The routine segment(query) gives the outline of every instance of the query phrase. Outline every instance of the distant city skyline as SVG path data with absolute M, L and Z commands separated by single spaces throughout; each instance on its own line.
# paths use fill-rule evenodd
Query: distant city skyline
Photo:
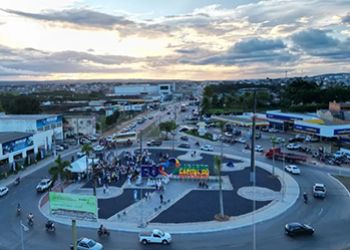
M 313 75 L 337 72 L 350 72 L 350 16 L 348 0 L 325 1 L 321 0 L 304 1 L 270 0 L 265 1 L 247 0 L 234 1 L 230 0 L 185 0 L 173 1 L 149 0 L 107 1 L 87 0 L 1 0 L 0 5 L 0 80 L 49 80 L 72 79 L 171 79 L 194 80 L 219 80 L 269 78 L 284 77 L 286 72 L 291 76 Z

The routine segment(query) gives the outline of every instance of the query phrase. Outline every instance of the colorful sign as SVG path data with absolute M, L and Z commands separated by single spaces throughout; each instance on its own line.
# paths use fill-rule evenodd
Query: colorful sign
M 174 175 L 178 175 L 182 178 L 187 178 L 196 179 L 201 178 L 205 179 L 209 178 L 209 170 L 208 165 L 194 164 L 185 164 L 179 168 L 176 168 L 174 172 L 173 173 Z
M 55 215 L 72 218 L 80 220 L 84 220 L 93 221 L 97 220 L 98 215 L 97 210 L 97 201 L 96 196 L 88 195 L 81 195 L 65 193 L 54 192 L 50 192 L 49 194 L 50 214 Z
M 40 129 L 46 126 L 49 126 L 53 124 L 57 124 L 62 122 L 62 116 L 53 116 L 55 117 L 50 117 L 42 119 L 36 121 L 37 127 L 37 129 Z
M 1 154 L 5 155 L 14 152 L 22 150 L 28 147 L 30 147 L 34 145 L 33 138 L 33 136 L 30 136 L 23 138 L 8 142 L 2 144 L 3 153 Z

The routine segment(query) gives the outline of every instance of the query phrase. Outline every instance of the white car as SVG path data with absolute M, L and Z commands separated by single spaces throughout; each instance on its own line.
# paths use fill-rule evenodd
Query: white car
M 152 230 L 154 231 L 146 232 L 141 232 L 139 235 L 139 242 L 145 245 L 149 243 L 160 243 L 166 245 L 166 244 L 170 244 L 172 240 L 172 238 L 170 234 L 157 229 Z
M 322 198 L 322 199 L 326 197 L 326 188 L 324 184 L 319 183 L 315 183 L 313 187 L 313 196 L 316 198 Z
M 1 186 L 0 189 L 0 197 L 2 197 L 6 195 L 8 193 L 9 189 L 7 187 L 3 186 Z
M 36 187 L 37 192 L 43 192 L 47 190 L 52 186 L 53 182 L 51 179 L 42 179 L 38 185 Z
M 297 150 L 302 147 L 301 146 L 299 143 L 298 143 L 290 143 L 287 145 L 287 149 L 292 150 Z
M 64 151 L 64 147 L 63 147 L 60 145 L 55 145 L 55 150 L 58 151 Z
M 93 151 L 96 152 L 100 152 L 104 150 L 104 146 L 100 145 L 97 145 L 93 147 Z
M 264 150 L 264 148 L 260 145 L 256 145 L 255 147 L 255 151 L 258 152 L 263 152 Z
M 91 239 L 86 238 L 82 238 L 77 241 L 77 249 L 80 250 L 101 250 L 103 249 L 103 245 Z M 71 249 L 73 249 L 73 245 L 71 243 L 70 248 Z
M 241 138 L 238 139 L 237 142 L 244 144 L 248 141 L 247 140 L 241 137 Z
M 204 151 L 213 151 L 214 150 L 212 146 L 208 144 L 204 145 L 200 148 L 200 149 Z
M 301 173 L 300 168 L 296 165 L 286 165 L 285 167 L 285 171 L 286 171 L 293 174 L 299 174 Z

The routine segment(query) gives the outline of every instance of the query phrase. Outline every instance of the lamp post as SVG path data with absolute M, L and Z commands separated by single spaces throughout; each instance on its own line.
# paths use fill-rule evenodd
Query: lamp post
M 27 231 L 30 229 L 22 223 L 22 220 L 20 220 L 20 225 L 21 241 L 21 250 L 24 250 L 24 242 L 23 231 Z
M 253 108 L 252 125 L 251 148 L 251 162 L 250 171 L 251 169 L 250 176 L 250 180 L 252 184 L 253 188 L 253 211 L 252 215 L 253 225 L 253 250 L 256 250 L 256 229 L 255 218 L 256 202 L 255 198 L 256 192 L 255 194 L 256 179 L 256 175 L 255 156 L 255 130 L 256 116 L 255 118 L 256 110 L 256 89 L 254 89 L 253 95 L 254 99 Z

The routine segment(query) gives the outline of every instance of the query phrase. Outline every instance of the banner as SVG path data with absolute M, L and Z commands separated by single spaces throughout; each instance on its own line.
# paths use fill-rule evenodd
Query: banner
M 94 221 L 96 221 L 98 216 L 97 209 L 97 197 L 90 195 L 81 195 L 65 193 L 54 192 L 50 192 L 49 195 L 50 213 L 57 216 L 68 217 L 72 219 Z
M 33 136 L 29 136 L 24 138 L 8 142 L 2 144 L 3 152 L 2 154 L 5 155 L 14 152 L 22 150 L 26 148 L 34 145 L 33 138 Z

